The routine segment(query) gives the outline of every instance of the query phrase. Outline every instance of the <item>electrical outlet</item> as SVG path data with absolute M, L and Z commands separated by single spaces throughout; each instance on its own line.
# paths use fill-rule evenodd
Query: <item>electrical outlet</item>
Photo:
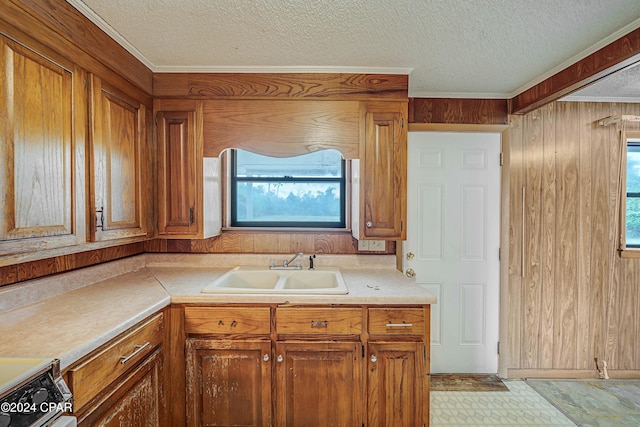
M 369 241 L 369 249 L 370 251 L 383 252 L 386 250 L 386 242 L 383 240 L 373 240 Z
M 361 251 L 368 251 L 369 249 L 369 241 L 365 240 L 358 240 L 358 250 Z

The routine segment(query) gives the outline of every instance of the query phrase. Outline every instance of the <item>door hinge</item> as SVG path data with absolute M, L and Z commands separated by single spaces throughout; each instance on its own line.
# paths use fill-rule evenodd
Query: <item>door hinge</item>
M 500 166 L 503 166 L 504 162 L 504 154 L 501 152 L 500 151 L 499 158 L 499 162 Z
M 497 353 L 499 356 L 500 352 L 500 343 L 498 340 L 497 345 Z
M 365 358 L 365 349 L 364 345 L 361 346 L 362 352 L 362 358 Z
M 501 261 L 501 248 L 499 248 L 498 251 L 498 260 Z

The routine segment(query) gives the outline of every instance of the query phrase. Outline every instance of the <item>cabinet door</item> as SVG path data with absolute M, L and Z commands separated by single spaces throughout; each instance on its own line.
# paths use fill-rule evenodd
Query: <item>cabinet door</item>
M 186 341 L 187 426 L 271 426 L 271 342 L 266 340 L 245 341 L 200 339 L 191 338 Z
M 82 243 L 86 240 L 84 185 L 84 150 L 86 126 L 86 91 L 84 87 L 84 72 L 61 58 L 49 59 L 0 35 L 0 138 L 0 256 L 66 246 Z
M 158 350 L 143 362 L 122 380 L 109 389 L 109 393 L 84 415 L 80 415 L 79 426 L 108 427 L 149 427 L 165 425 L 166 414 L 161 413 L 163 406 L 161 399 L 162 395 L 161 389 L 162 385 L 163 356 L 162 350 Z
M 196 219 L 198 212 L 196 195 L 198 191 L 197 168 L 196 162 L 197 152 L 195 129 L 195 111 L 159 111 L 157 115 L 158 157 L 158 177 L 159 183 L 158 192 L 159 206 L 158 231 L 160 235 L 181 234 L 179 235 L 197 234 L 198 229 Z
M 145 218 L 147 203 L 143 203 L 143 187 L 149 184 L 146 180 L 149 167 L 149 158 L 143 150 L 146 145 L 146 106 L 107 84 L 97 77 L 91 76 L 91 131 L 90 135 L 92 152 L 93 204 L 92 226 L 93 240 L 99 241 L 130 237 L 145 236 L 147 232 Z
M 349 427 L 363 424 L 362 413 L 363 402 L 362 385 L 362 344 L 358 342 L 315 342 L 281 341 L 276 343 L 275 353 L 276 397 L 276 426 L 303 426 L 307 427 L 340 426 Z
M 366 108 L 364 149 L 361 153 L 360 172 L 361 191 L 360 210 L 360 238 L 391 240 L 406 240 L 406 180 L 407 130 L 405 122 L 407 104 L 395 102 L 370 102 Z
M 425 344 L 421 342 L 385 342 L 385 343 L 368 343 L 367 376 L 367 425 L 382 427 L 429 426 L 429 378 L 425 370 L 425 366 L 427 357 Z

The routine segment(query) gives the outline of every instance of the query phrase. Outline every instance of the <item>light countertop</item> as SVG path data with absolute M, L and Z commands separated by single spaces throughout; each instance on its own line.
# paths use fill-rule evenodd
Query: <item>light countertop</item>
M 142 320 L 172 303 L 238 303 L 359 304 L 419 305 L 436 303 L 435 297 L 395 269 L 395 256 L 321 256 L 318 261 L 325 264 L 339 267 L 349 290 L 348 295 L 291 295 L 213 294 L 201 293 L 202 288 L 236 265 L 268 265 L 269 256 L 145 254 L 135 257 L 0 289 L 0 357 L 55 357 L 61 359 L 61 368 L 65 368 Z

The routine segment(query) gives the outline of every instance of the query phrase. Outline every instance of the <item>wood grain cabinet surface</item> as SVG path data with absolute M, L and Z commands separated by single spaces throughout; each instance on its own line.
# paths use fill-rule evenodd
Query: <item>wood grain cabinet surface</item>
M 220 159 L 217 157 L 203 158 L 203 101 L 164 99 L 155 99 L 154 104 L 158 150 L 158 233 L 160 238 L 208 238 L 219 234 L 222 221 Z
M 151 184 L 151 153 L 149 149 L 147 108 L 142 102 L 124 93 L 93 74 L 90 80 L 90 137 L 91 173 L 91 229 L 92 240 L 99 241 L 136 237 L 145 238 L 150 231 L 149 216 L 152 212 L 148 189 Z
M 86 121 L 86 91 L 84 87 L 85 73 L 72 63 L 56 55 L 46 56 L 0 35 L 0 137 L 0 256 L 68 246 L 82 243 L 86 240 L 85 213 L 84 168 Z
M 406 240 L 406 191 L 407 137 L 408 127 L 406 122 L 407 110 L 407 102 L 365 102 L 364 138 L 361 142 L 359 169 L 358 173 L 359 187 L 355 193 L 359 195 L 358 203 L 354 203 L 354 215 L 353 234 L 357 239 Z
M 67 371 L 67 382 L 73 394 L 74 400 L 74 413 L 78 416 L 80 426 L 116 426 L 120 427 L 143 426 L 164 426 L 167 418 L 167 407 L 164 400 L 165 372 L 164 338 L 165 332 L 164 311 L 154 315 L 81 360 Z
M 346 307 L 310 306 L 205 306 L 189 305 L 184 308 L 184 335 L 186 375 L 186 400 L 187 426 L 217 426 L 240 425 L 267 426 L 359 426 L 363 424 L 389 427 L 428 426 L 429 412 L 429 364 L 428 345 L 429 307 L 409 307 L 362 306 Z M 396 323 L 410 326 L 397 327 L 401 332 L 393 328 Z

